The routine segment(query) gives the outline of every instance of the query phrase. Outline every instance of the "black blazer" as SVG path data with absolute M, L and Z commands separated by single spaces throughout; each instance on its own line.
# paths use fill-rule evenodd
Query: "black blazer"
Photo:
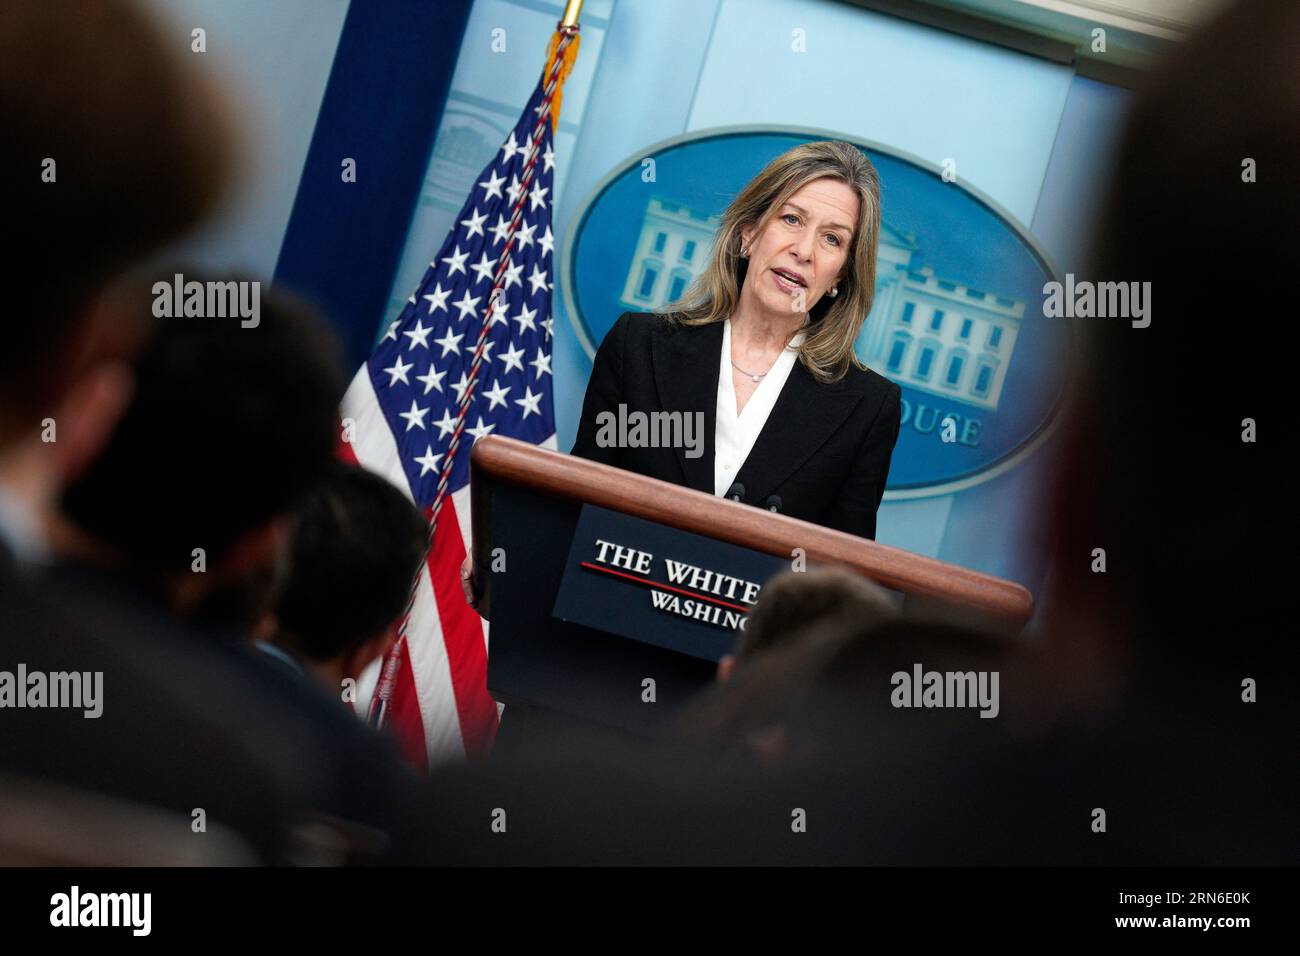
M 687 327 L 650 313 L 624 313 L 610 330 L 598 350 L 588 385 L 573 454 L 714 494 L 714 459 L 717 391 L 723 332 L 722 323 Z M 760 506 L 773 495 L 781 497 L 781 513 L 868 538 L 875 537 L 876 519 L 900 425 L 901 388 L 874 371 L 852 368 L 838 383 L 820 384 L 801 362 L 796 362 L 755 444 L 735 479 L 745 487 L 744 502 Z M 705 412 L 704 454 L 688 459 L 683 448 L 600 448 L 596 442 L 598 413 L 617 412 L 621 402 L 631 411 Z

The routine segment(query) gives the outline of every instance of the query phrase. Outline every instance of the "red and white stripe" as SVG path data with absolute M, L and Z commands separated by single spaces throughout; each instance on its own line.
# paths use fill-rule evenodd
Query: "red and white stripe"
M 428 768 L 488 752 L 494 737 L 500 711 L 486 687 L 488 625 L 464 600 L 458 571 L 470 547 L 470 488 L 466 486 L 449 497 L 442 508 L 426 566 L 420 570 L 400 666 L 385 722 L 412 764 Z M 395 440 L 378 402 L 368 368 L 360 368 L 343 400 L 342 413 L 351 439 L 341 450 L 359 465 L 386 478 L 411 498 L 410 488 L 401 465 Z M 380 666 L 377 661 L 360 681 L 357 712 L 368 713 Z M 542 445 L 555 447 L 554 436 Z

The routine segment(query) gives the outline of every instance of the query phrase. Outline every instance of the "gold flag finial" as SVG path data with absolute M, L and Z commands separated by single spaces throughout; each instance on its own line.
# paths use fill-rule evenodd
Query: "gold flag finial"
M 576 25 L 579 19 L 584 0 L 567 0 L 566 7 L 560 23 L 561 27 L 568 27 Z

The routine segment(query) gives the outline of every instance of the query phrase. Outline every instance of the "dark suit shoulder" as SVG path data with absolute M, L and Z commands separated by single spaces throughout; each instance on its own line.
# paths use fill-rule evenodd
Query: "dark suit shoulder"
M 845 393 L 867 399 L 866 404 L 873 408 L 877 407 L 893 393 L 902 394 L 899 386 L 891 380 L 869 368 L 862 368 L 851 364 L 842 378 L 832 382 L 822 382 L 816 379 L 810 370 L 805 369 L 816 387 L 839 393 Z
M 633 327 L 639 328 L 657 321 L 663 321 L 664 317 L 657 313 L 624 311 L 610 328 Z
M 874 405 L 878 405 L 882 402 L 896 396 L 901 398 L 901 387 L 896 383 L 870 368 L 860 368 L 851 364 L 842 382 L 849 389 L 864 396 Z
M 671 335 L 684 328 L 665 314 L 650 312 L 629 312 L 623 312 L 614 326 L 625 325 L 625 336 L 637 341 L 659 336 Z

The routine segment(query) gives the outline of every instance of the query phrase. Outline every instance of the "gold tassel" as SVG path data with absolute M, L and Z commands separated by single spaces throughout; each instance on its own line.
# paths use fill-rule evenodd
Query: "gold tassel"
M 570 43 L 566 49 L 560 68 L 552 100 L 551 116 L 553 136 L 557 130 L 562 98 L 562 86 L 572 70 L 578 51 L 580 35 L 574 34 Z M 548 48 L 543 76 L 543 83 L 550 75 L 562 34 L 557 30 L 552 36 Z

